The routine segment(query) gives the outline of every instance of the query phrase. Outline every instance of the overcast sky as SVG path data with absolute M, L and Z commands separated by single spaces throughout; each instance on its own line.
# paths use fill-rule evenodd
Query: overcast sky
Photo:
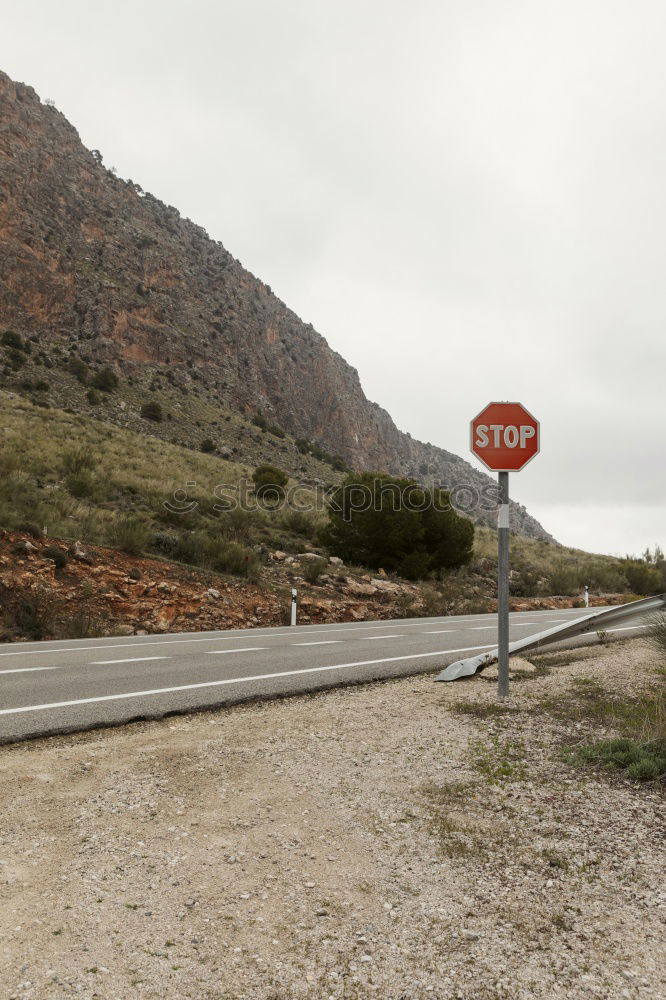
M 666 540 L 664 527 L 666 391 L 666 3 L 653 0 L 234 0 L 91 3 L 78 0 L 34 0 L 29 5 L 3 3 L 0 67 L 53 101 L 106 162 L 203 226 L 359 370 L 364 390 L 412 434 L 468 457 L 468 421 L 491 399 L 521 400 L 542 422 L 542 453 L 510 482 L 514 495 L 561 541 L 591 550 L 625 554 Z

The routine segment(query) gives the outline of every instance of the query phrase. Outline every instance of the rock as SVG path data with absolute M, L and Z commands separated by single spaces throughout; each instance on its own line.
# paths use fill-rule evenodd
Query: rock
M 520 657 L 510 657 L 509 664 L 509 670 L 510 676 L 517 672 L 526 673 L 534 673 L 536 669 L 534 665 L 528 661 Z M 496 662 L 482 671 L 482 676 L 486 679 L 491 679 L 493 680 L 498 678 L 498 666 Z
M 122 637 L 123 636 L 129 636 L 134 634 L 134 626 L 127 624 L 121 624 L 113 627 L 110 633 L 116 636 Z
M 271 558 L 275 561 L 280 562 L 286 560 L 287 556 L 286 553 L 280 550 L 272 552 Z
M 15 554 L 23 554 L 28 555 L 32 553 L 37 551 L 37 547 L 32 544 L 29 540 L 21 540 L 16 543 L 13 550 Z
M 210 601 L 220 599 L 221 595 L 220 591 L 216 589 L 211 587 L 206 592 L 206 596 Z
M 218 450 L 220 456 L 224 459 L 231 459 L 233 456 L 233 449 L 228 446 L 221 446 Z
M 480 935 L 476 932 L 470 930 L 464 929 L 462 933 L 463 938 L 470 941 L 475 941 L 479 939 Z
M 342 566 L 343 564 L 343 560 L 339 557 L 335 556 L 331 556 L 330 558 L 329 556 L 329 563 L 334 566 Z
M 93 564 L 93 560 L 91 556 L 87 554 L 81 545 L 80 541 L 76 540 L 74 544 L 68 551 L 70 557 L 84 563 L 91 565 Z
M 301 560 L 312 561 L 318 560 L 322 558 L 321 556 L 316 553 L 312 552 L 307 552 L 298 554 L 297 558 Z
M 129 572 L 128 576 L 135 581 L 140 581 L 142 578 L 142 573 L 138 567 L 133 567 Z

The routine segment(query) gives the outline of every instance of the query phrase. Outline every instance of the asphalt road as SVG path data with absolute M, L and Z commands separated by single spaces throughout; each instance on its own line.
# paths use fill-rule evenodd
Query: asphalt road
M 380 679 L 439 669 L 453 661 L 496 646 L 497 630 L 494 614 L 453 617 L 210 632 L 0 645 L 0 743 L 210 707 L 251 699 L 305 692 L 346 683 Z M 512 641 L 586 614 L 585 609 L 512 613 L 510 637 Z

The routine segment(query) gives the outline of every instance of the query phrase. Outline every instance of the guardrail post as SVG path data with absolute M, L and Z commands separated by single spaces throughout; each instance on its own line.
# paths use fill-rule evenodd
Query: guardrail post
M 499 495 L 498 518 L 498 677 L 498 697 L 507 697 L 509 693 L 509 527 L 510 523 L 509 494 L 509 472 L 498 472 Z

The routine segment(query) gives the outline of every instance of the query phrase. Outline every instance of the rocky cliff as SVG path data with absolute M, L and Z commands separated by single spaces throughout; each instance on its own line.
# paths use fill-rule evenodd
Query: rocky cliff
M 172 384 L 188 387 L 224 408 L 251 415 L 259 412 L 292 434 L 341 456 L 353 467 L 415 476 L 423 482 L 483 489 L 492 481 L 459 457 L 398 431 L 388 413 L 365 397 L 356 371 L 308 324 L 303 323 L 264 283 L 252 275 L 221 245 L 176 210 L 105 168 L 100 153 L 85 149 L 75 129 L 56 108 L 41 102 L 34 90 L 0 73 L 0 332 L 11 329 L 36 340 L 44 355 L 76 356 L 95 365 L 108 364 L 126 377 L 139 379 L 167 373 Z M 513 528 L 521 533 L 549 539 L 543 528 L 521 507 L 514 505 Z

